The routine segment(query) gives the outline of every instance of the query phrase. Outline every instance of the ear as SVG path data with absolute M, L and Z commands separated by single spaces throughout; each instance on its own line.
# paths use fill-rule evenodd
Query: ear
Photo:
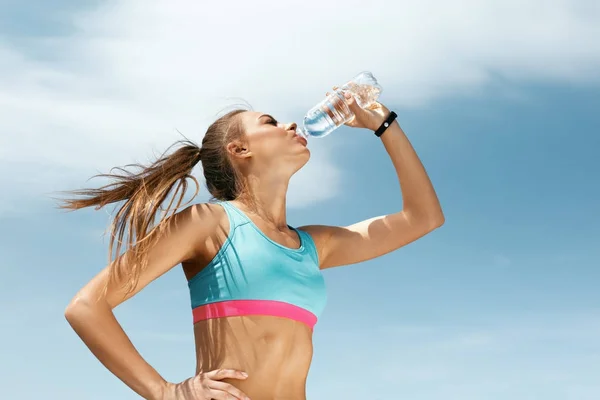
M 235 158 L 248 158 L 252 156 L 252 154 L 248 147 L 246 143 L 240 140 L 235 140 L 230 142 L 226 147 L 228 154 Z

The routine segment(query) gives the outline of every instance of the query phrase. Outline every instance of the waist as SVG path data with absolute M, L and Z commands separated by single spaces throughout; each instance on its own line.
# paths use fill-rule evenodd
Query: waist
M 194 326 L 197 361 L 197 372 L 206 372 L 220 368 L 235 369 L 248 373 L 248 378 L 244 380 L 229 380 L 225 381 L 241 390 L 252 399 L 280 399 L 305 400 L 305 386 L 312 358 L 313 347 L 312 342 L 312 330 L 304 323 L 284 318 L 269 316 L 237 316 L 199 321 Z

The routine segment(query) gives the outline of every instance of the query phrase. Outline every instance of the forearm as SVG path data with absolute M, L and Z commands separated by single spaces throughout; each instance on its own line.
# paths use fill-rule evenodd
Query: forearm
M 118 322 L 109 306 L 101 304 L 90 304 L 84 300 L 79 299 L 70 305 L 65 312 L 65 316 L 72 327 L 82 340 L 103 365 L 139 395 L 146 399 L 160 399 L 166 384 L 165 380 L 142 358 L 133 345 Z
M 410 216 L 431 225 L 438 226 L 444 222 L 444 216 L 436 193 L 423 165 L 410 142 L 397 121 L 394 121 L 381 137 L 383 143 L 392 161 L 398 177 L 402 194 L 403 202 L 403 211 Z

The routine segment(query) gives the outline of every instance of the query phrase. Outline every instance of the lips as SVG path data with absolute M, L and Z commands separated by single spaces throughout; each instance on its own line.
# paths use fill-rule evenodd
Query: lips
M 296 134 L 293 136 L 301 143 L 305 146 L 307 146 L 307 140 L 304 138 Z

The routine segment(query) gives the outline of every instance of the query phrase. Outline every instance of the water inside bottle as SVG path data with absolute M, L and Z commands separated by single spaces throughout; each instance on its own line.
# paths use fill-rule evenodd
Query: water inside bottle
M 338 127 L 352 119 L 354 115 L 349 108 L 345 100 L 344 95 L 341 90 L 330 95 L 320 103 L 309 111 L 306 115 L 303 122 L 305 131 L 314 137 L 323 137 L 330 133 Z
M 366 108 L 370 106 L 375 103 L 381 93 L 381 87 L 364 84 L 358 84 L 353 82 L 349 82 L 340 89 L 351 92 L 354 96 L 356 100 L 358 105 L 362 108 Z
M 351 80 L 328 96 L 314 107 L 305 115 L 303 123 L 305 128 L 298 131 L 299 134 L 308 139 L 308 137 L 322 137 L 327 135 L 340 126 L 346 123 L 352 119 L 354 115 L 348 106 L 344 97 L 344 92 L 348 92 L 353 95 L 359 107 L 366 108 L 375 103 L 381 93 L 382 89 L 373 75 L 369 71 L 364 71 L 357 75 Z
M 321 137 L 325 136 L 331 132 L 335 126 L 332 119 L 324 112 L 318 109 L 314 109 L 307 113 L 304 119 L 304 137 L 307 139 L 312 136 L 313 137 Z

